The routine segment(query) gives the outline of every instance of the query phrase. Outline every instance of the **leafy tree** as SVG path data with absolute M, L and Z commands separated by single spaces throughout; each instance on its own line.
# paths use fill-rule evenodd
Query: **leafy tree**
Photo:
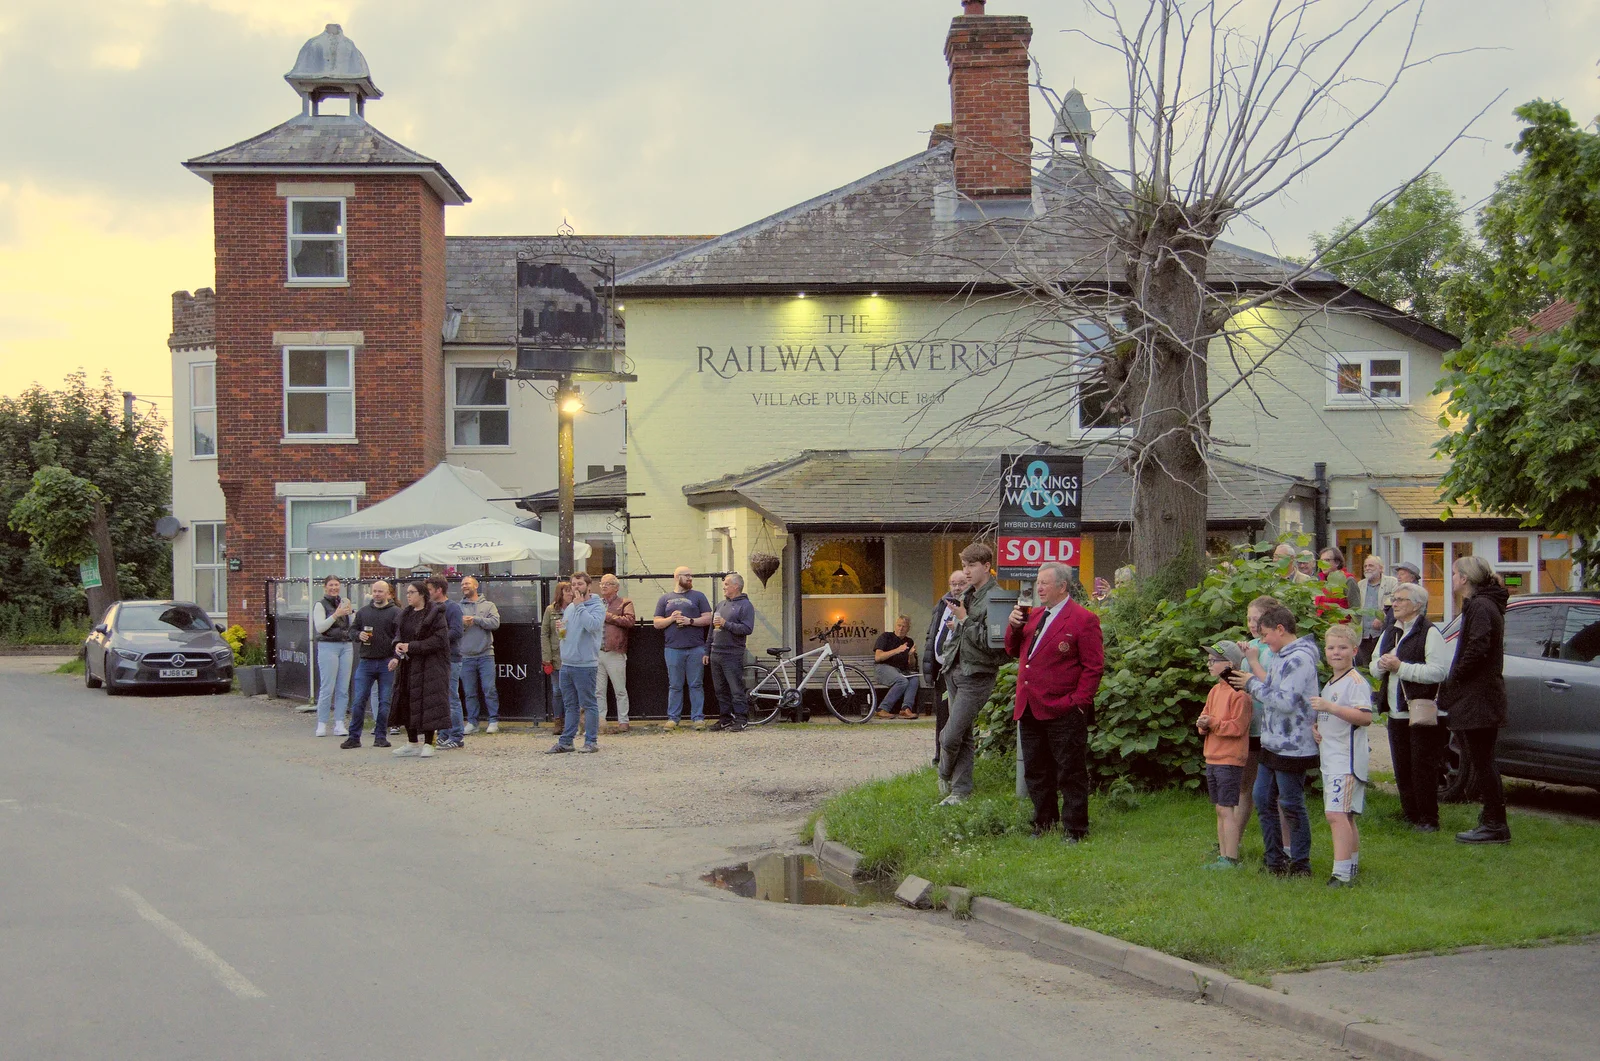
M 1443 426 L 1457 428 L 1440 441 L 1437 451 L 1453 463 L 1444 479 L 1444 496 L 1451 501 L 1466 501 L 1486 510 L 1521 514 L 1527 524 L 1580 537 L 1577 555 L 1592 585 L 1600 579 L 1600 424 L 1600 196 L 1600 135 L 1578 126 L 1564 106 L 1536 100 L 1517 109 L 1526 125 L 1514 148 L 1524 161 L 1503 195 L 1485 211 L 1484 230 L 1505 253 L 1495 261 L 1479 315 L 1464 347 L 1447 357 L 1439 391 L 1449 394 Z M 1559 298 L 1575 311 L 1564 325 L 1536 336 L 1504 329 L 1524 322 L 1526 306 L 1541 297 Z
M 1458 303 L 1465 293 L 1452 280 L 1481 273 L 1484 254 L 1468 233 L 1457 198 L 1442 178 L 1431 172 L 1421 176 L 1365 222 L 1346 217 L 1332 234 L 1312 233 L 1314 257 L 1322 267 L 1369 296 L 1406 311 L 1449 333 L 1462 335 L 1466 322 L 1464 310 Z
M 125 596 L 166 596 L 171 594 L 171 546 L 153 535 L 153 523 L 171 507 L 171 461 L 164 420 L 136 409 L 131 425 L 124 423 L 121 393 L 107 376 L 94 388 L 81 371 L 70 375 L 58 391 L 34 385 L 19 395 L 0 398 L 0 512 L 9 515 L 34 487 L 37 472 L 53 466 L 93 486 L 102 497 L 121 590 Z M 52 625 L 85 614 L 85 600 L 74 561 L 68 568 L 50 559 L 23 530 L 0 524 L 0 566 L 9 576 L 0 582 L 0 609 L 15 623 L 19 618 Z M 51 490 L 66 484 L 54 471 L 45 476 Z
M 64 567 L 84 560 L 95 553 L 93 526 L 97 509 L 102 505 L 102 494 L 93 483 L 78 477 L 60 465 L 46 465 L 33 474 L 31 489 L 12 506 L 9 522 L 10 528 L 27 533 L 46 563 Z

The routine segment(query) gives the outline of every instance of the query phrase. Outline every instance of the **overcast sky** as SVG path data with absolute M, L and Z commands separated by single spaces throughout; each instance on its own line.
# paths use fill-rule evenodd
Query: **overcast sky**
M 581 233 L 716 233 L 738 227 L 923 149 L 932 123 L 949 120 L 943 41 L 957 0 L 349 0 L 6 0 L 0 8 L 0 393 L 16 393 L 35 379 L 52 386 L 73 368 L 113 371 L 117 384 L 168 405 L 170 293 L 212 284 L 210 188 L 178 165 L 185 159 L 250 137 L 298 113 L 298 98 L 282 79 L 304 41 L 333 21 L 361 48 L 385 97 L 367 108 L 373 125 L 448 167 L 474 201 L 446 212 L 450 234 L 544 234 L 568 217 Z M 1479 200 L 1513 163 L 1514 106 L 1534 97 L 1560 98 L 1585 122 L 1600 111 L 1600 0 L 1434 0 L 1422 25 L 1421 45 L 1432 52 L 1486 48 L 1414 71 L 1384 111 L 1335 157 L 1254 218 L 1260 229 L 1232 236 L 1262 249 L 1301 252 L 1311 231 L 1329 229 L 1420 166 L 1475 112 L 1504 89 L 1504 97 L 1438 168 L 1465 200 Z M 1104 124 L 1104 101 L 1118 102 L 1121 67 L 1071 30 L 1095 28 L 1077 0 L 994 0 L 990 14 L 1027 14 L 1034 25 L 1033 49 L 1048 84 L 1082 89 Z M 1047 136 L 1052 117 L 1035 102 L 1034 132 Z M 1369 57 L 1376 77 L 1393 51 L 1379 47 Z

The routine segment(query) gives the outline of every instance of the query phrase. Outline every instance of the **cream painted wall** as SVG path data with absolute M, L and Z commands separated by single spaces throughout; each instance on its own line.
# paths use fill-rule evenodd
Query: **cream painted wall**
M 1018 358 L 995 348 L 994 338 L 1014 333 L 1023 323 L 1023 311 L 1017 302 L 993 301 L 969 308 L 940 298 L 853 298 L 627 299 L 628 351 L 640 381 L 629 385 L 628 489 L 645 494 L 630 501 L 631 512 L 652 517 L 633 526 L 642 551 L 631 559 L 662 571 L 679 562 L 698 566 L 713 561 L 705 516 L 685 504 L 682 487 L 813 449 L 897 448 L 943 441 L 963 445 L 1031 444 L 1034 435 L 1065 444 L 1071 438 L 1046 418 L 1006 414 L 956 440 L 938 439 L 939 429 L 982 406 L 989 397 L 1011 393 L 1070 363 L 1066 355 L 1055 353 Z
M 509 447 L 460 447 L 453 445 L 453 414 L 446 408 L 446 454 L 449 461 L 482 471 L 511 493 L 524 494 L 553 489 L 557 486 L 557 415 L 552 401 L 545 395 L 555 384 L 543 382 L 531 384 L 508 383 Z M 580 386 L 586 408 L 574 422 L 574 462 L 577 481 L 583 482 L 589 465 L 603 465 L 608 470 L 625 463 L 624 434 L 626 420 L 623 385 L 587 383 Z M 446 399 L 454 401 L 454 366 L 496 366 L 501 359 L 513 356 L 511 351 L 494 352 L 446 350 Z
M 173 350 L 171 358 L 173 410 L 172 513 L 185 528 L 190 528 L 193 522 L 224 521 L 226 516 L 225 501 L 219 485 L 217 460 L 213 458 L 194 459 L 191 418 L 191 365 L 216 362 L 214 348 Z M 193 531 L 187 529 L 173 542 L 174 598 L 193 600 L 195 586 Z M 230 607 L 235 606 L 230 594 Z
M 1066 417 L 1021 406 L 953 439 L 940 430 L 986 404 L 1002 401 L 1071 363 L 1063 351 L 1023 355 L 993 346 L 995 337 L 1015 334 L 1027 318 L 1018 303 L 998 299 L 973 306 L 935 297 L 750 297 L 627 300 L 628 353 L 640 380 L 629 387 L 628 459 L 631 512 L 651 517 L 633 524 L 639 547 L 629 558 L 634 570 L 668 571 L 681 562 L 703 571 L 717 564 L 711 519 L 685 502 L 682 488 L 814 449 L 887 449 L 928 445 L 994 447 L 1075 441 Z M 1363 317 L 1274 308 L 1254 319 L 1236 347 L 1247 366 L 1287 333 L 1293 338 L 1251 375 L 1254 393 L 1242 390 L 1221 399 L 1214 412 L 1214 432 L 1242 446 L 1225 450 L 1227 456 L 1309 478 L 1315 461 L 1327 462 L 1331 476 L 1436 475 L 1442 471 L 1431 457 L 1441 400 L 1430 395 L 1440 372 L 1440 353 Z M 1328 406 L 1329 353 L 1393 351 L 1408 359 L 1408 406 L 1355 409 Z M 909 596 L 888 610 L 909 612 L 919 638 L 934 596 L 929 555 L 895 552 L 892 579 Z M 763 594 L 753 578 L 751 596 L 774 632 L 781 628 L 781 573 Z M 719 514 L 718 524 L 735 526 L 734 565 L 747 573 L 748 541 L 737 538 L 740 520 L 760 520 L 747 512 L 735 519 Z M 1212 359 L 1212 395 L 1228 384 L 1231 365 L 1224 351 Z M 951 343 L 965 343 L 965 359 L 952 362 Z M 988 360 L 975 372 L 978 343 Z
M 1443 433 L 1437 424 L 1444 400 L 1431 394 L 1441 374 L 1442 354 L 1366 317 L 1345 313 L 1299 312 L 1273 309 L 1241 322 L 1244 332 L 1237 346 L 1244 369 L 1250 369 L 1270 347 L 1290 337 L 1288 348 L 1271 354 L 1249 377 L 1251 389 L 1237 388 L 1217 403 L 1213 417 L 1213 435 L 1246 447 L 1222 450 L 1231 457 L 1310 479 L 1314 462 L 1327 462 L 1329 476 L 1440 476 L 1446 468 L 1432 457 L 1433 445 Z M 1404 355 L 1408 363 L 1408 404 L 1353 408 L 1329 405 L 1330 353 L 1379 355 L 1386 352 Z M 1240 376 L 1221 344 L 1214 343 L 1210 364 L 1210 385 L 1213 398 Z

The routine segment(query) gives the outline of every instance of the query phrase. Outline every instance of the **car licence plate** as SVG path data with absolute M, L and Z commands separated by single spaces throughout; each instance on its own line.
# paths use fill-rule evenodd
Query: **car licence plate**
M 160 678 L 193 678 L 197 676 L 197 669 L 193 668 L 164 668 L 159 671 Z

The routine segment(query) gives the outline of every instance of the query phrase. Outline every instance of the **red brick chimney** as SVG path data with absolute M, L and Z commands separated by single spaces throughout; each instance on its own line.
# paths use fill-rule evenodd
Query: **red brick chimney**
M 953 19 L 945 45 L 950 84 L 956 184 L 959 191 L 972 198 L 1027 197 L 1031 195 L 1031 148 L 1028 49 L 1032 28 L 1027 17 L 984 15 L 985 0 L 964 0 L 962 15 Z

